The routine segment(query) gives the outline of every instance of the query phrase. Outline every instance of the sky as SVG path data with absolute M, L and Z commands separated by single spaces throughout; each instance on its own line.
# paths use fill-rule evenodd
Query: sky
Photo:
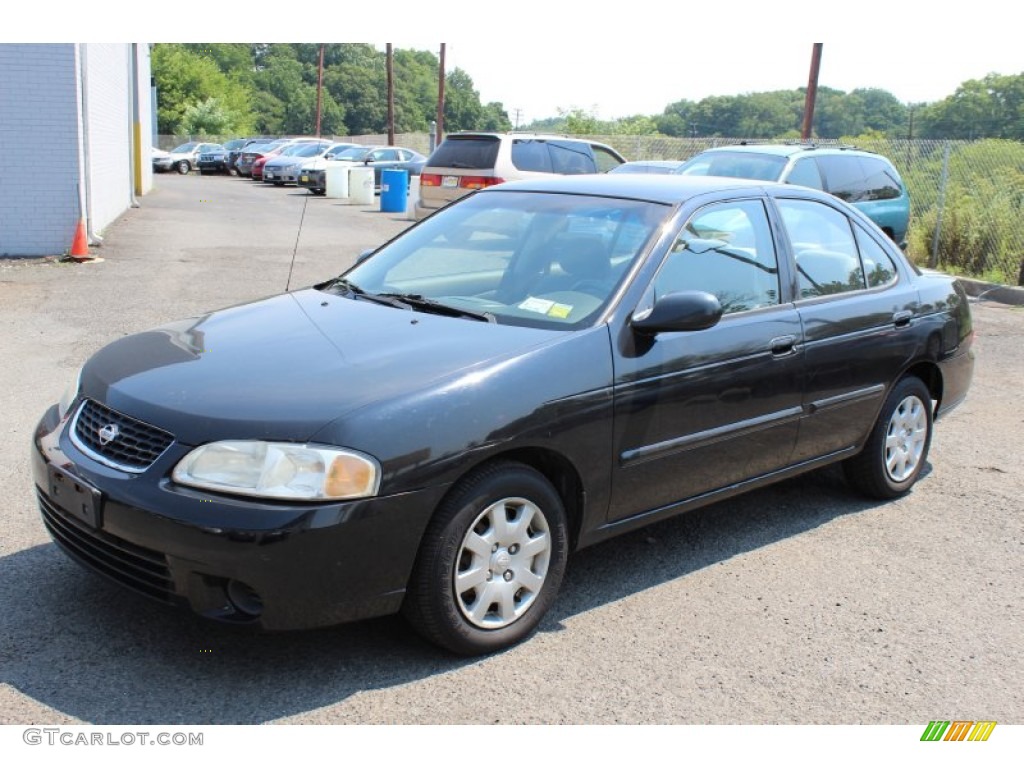
M 1017 21 L 1005 0 L 973 0 L 955 5 L 913 0 L 857 0 L 851 3 L 769 3 L 764 0 L 731 0 L 725 3 L 660 0 L 558 3 L 553 0 L 396 0 L 359 9 L 330 0 L 304 0 L 294 16 L 282 15 L 280 4 L 252 2 L 244 15 L 224 14 L 225 24 L 170 24 L 167 11 L 132 3 L 94 0 L 82 16 L 24 9 L 5 19 L 0 42 L 122 42 L 141 39 L 150 42 L 315 42 L 332 35 L 335 42 L 365 42 L 390 37 L 396 47 L 438 51 L 440 41 L 445 41 L 447 71 L 459 66 L 470 74 L 483 102 L 499 101 L 520 125 L 577 107 L 607 120 L 634 114 L 660 114 L 668 104 L 680 100 L 803 87 L 807 85 L 813 43 L 824 43 L 819 84 L 845 91 L 869 87 L 885 88 L 903 102 L 931 102 L 950 96 L 962 82 L 991 74 L 1024 74 L 1024 52 Z M 243 19 L 266 18 L 260 7 L 280 17 L 248 28 Z

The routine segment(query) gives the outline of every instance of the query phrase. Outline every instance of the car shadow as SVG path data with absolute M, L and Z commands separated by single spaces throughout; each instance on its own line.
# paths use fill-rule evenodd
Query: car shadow
M 0 680 L 47 707 L 83 721 L 98 724 L 252 724 L 283 718 L 341 702 L 363 691 L 398 686 L 481 662 L 449 655 L 420 640 L 397 616 L 306 632 L 266 633 L 212 623 L 139 597 L 80 568 L 50 543 L 0 557 Z M 541 625 L 541 632 L 562 632 L 564 619 L 596 608 L 876 505 L 851 494 L 835 471 L 825 470 L 711 506 L 583 550 L 572 557 L 557 603 Z
M 885 503 L 858 495 L 846 485 L 841 468 L 835 465 L 732 498 L 632 532 L 575 553 L 570 559 L 559 598 L 541 625 L 541 631 L 558 629 L 559 621 L 671 581 L 737 556 L 807 532 L 846 515 L 859 513 Z M 930 471 L 930 465 L 926 463 L 921 478 Z

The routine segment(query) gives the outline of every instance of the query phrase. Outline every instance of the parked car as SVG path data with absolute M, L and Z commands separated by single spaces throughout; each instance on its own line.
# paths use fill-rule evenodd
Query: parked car
M 151 150 L 151 155 L 153 170 L 157 172 L 163 172 L 170 171 L 173 166 L 173 161 L 169 152 L 153 147 Z
M 858 207 L 865 213 L 903 249 L 905 245 L 910 213 L 909 195 L 900 175 L 891 162 L 882 155 L 847 146 L 829 147 L 807 144 L 741 144 L 705 150 L 687 161 L 676 172 L 683 175 L 711 175 L 768 180 L 801 185 L 826 191 Z
M 228 151 L 224 145 L 213 145 L 200 153 L 196 162 L 196 166 L 201 174 L 208 173 L 229 173 L 230 171 L 228 164 Z
M 388 169 L 403 170 L 407 171 L 410 177 L 420 175 L 427 158 L 414 150 L 402 147 L 376 146 L 354 146 L 334 155 L 332 162 L 336 165 L 360 166 L 373 168 L 375 189 L 379 193 L 383 171 Z M 326 163 L 322 163 L 323 168 L 300 173 L 299 185 L 312 190 L 315 194 L 324 192 L 326 188 Z M 306 176 L 307 180 L 303 183 L 302 176 Z
M 263 181 L 263 169 L 268 161 L 280 155 L 291 144 L 279 144 L 262 152 L 254 161 L 251 166 L 250 175 L 253 181 Z
M 485 653 L 507 647 L 532 633 L 556 597 L 570 551 L 833 462 L 843 462 L 850 486 L 880 500 L 907 494 L 926 468 L 934 422 L 965 399 L 973 371 L 971 314 L 964 290 L 952 277 L 920 273 L 864 214 L 830 195 L 804 187 L 712 177 L 593 175 L 509 183 L 476 192 L 404 231 L 338 277 L 317 285 L 117 339 L 88 359 L 62 399 L 44 413 L 32 439 L 31 464 L 42 518 L 53 539 L 75 560 L 132 590 L 218 620 L 278 629 L 312 627 L 401 611 L 424 637 L 459 654 Z
M 295 176 L 294 182 L 299 186 L 309 189 L 314 194 L 325 194 L 326 188 L 325 170 L 329 162 L 333 160 L 347 150 L 359 149 L 362 145 L 343 142 L 332 145 L 320 154 L 304 161 L 294 170 Z
M 271 152 L 278 148 L 288 143 L 288 139 L 278 139 L 271 142 L 250 144 L 243 148 L 236 162 L 235 166 L 240 176 L 251 177 L 253 164 L 266 153 Z
M 280 186 L 290 183 L 295 183 L 298 175 L 298 169 L 301 164 L 308 159 L 322 155 L 334 142 L 329 140 L 321 140 L 309 142 L 298 142 L 288 145 L 277 155 L 267 159 L 263 166 L 261 175 L 264 182 Z
M 172 166 L 180 174 L 187 174 L 196 167 L 199 155 L 203 152 L 211 151 L 221 145 L 212 143 L 196 142 L 188 142 L 177 147 L 170 152 Z
M 608 172 L 626 160 L 610 146 L 591 141 L 560 136 L 520 133 L 494 133 L 464 132 L 450 134 L 429 157 L 421 173 L 419 199 L 415 207 L 416 218 L 422 218 L 452 201 L 474 190 L 510 181 L 557 175 L 567 175 Z
M 642 161 L 631 161 L 623 163 L 610 170 L 609 173 L 635 173 L 658 174 L 669 174 L 675 172 L 684 162 L 680 160 L 644 160 Z

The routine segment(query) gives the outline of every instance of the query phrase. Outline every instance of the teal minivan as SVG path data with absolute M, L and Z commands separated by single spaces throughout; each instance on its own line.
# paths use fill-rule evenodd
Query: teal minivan
M 870 218 L 901 248 L 905 248 L 910 212 L 909 195 L 899 174 L 891 162 L 882 155 L 853 147 L 837 146 L 828 147 L 809 144 L 741 144 L 705 150 L 682 164 L 674 173 L 685 175 L 720 176 L 792 183 L 825 191 L 857 207 Z

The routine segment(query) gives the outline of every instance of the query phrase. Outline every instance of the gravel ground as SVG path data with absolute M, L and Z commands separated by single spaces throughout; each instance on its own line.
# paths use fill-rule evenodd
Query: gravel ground
M 0 429 L 0 489 L 9 501 L 0 523 L 0 724 L 73 723 L 767 723 L 925 723 L 934 719 L 980 719 L 1024 723 L 1024 608 L 1021 601 L 1024 546 L 1024 424 L 1019 395 L 1024 375 L 1024 310 L 986 302 L 975 303 L 978 362 L 968 402 L 938 424 L 927 474 L 908 497 L 887 504 L 865 501 L 849 493 L 837 471 L 820 471 L 620 538 L 574 555 L 558 602 L 532 641 L 485 660 L 452 659 L 417 639 L 397 617 L 305 633 L 257 634 L 216 625 L 152 604 L 82 571 L 51 544 L 34 506 L 27 456 L 33 425 L 90 354 L 114 338 L 174 319 L 280 292 L 286 283 L 299 223 L 304 218 L 291 284 L 300 287 L 337 273 L 361 251 L 392 236 L 410 224 L 400 216 L 234 178 L 158 176 L 157 189 L 107 231 L 100 262 L 76 266 L 49 260 L 0 260 L 0 305 L 3 317 Z

